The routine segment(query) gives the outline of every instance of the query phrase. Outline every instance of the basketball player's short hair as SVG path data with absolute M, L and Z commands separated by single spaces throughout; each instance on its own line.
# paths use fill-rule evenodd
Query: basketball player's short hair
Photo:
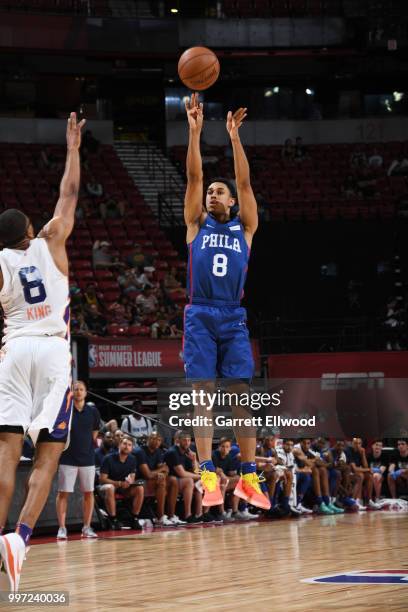
M 0 248 L 8 248 L 18 244 L 20 242 L 26 237 L 28 227 L 30 222 L 27 216 L 20 210 L 11 208 L 6 210 L 0 214 Z
M 227 186 L 230 192 L 232 198 L 236 199 L 237 198 L 236 189 L 234 183 L 229 179 L 221 177 L 216 177 L 211 180 L 210 184 L 217 183 L 222 183 Z

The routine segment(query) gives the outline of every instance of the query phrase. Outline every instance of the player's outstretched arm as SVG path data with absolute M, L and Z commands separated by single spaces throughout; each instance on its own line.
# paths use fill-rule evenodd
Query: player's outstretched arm
M 75 219 L 75 214 L 80 186 L 80 159 L 79 150 L 81 142 L 81 131 L 86 122 L 83 118 L 78 124 L 76 114 L 72 112 L 67 122 L 66 141 L 67 139 L 67 154 L 64 174 L 61 180 L 59 198 L 54 213 L 53 219 L 45 226 L 40 234 L 41 237 L 50 238 L 56 238 L 60 240 L 66 240 L 72 231 Z
M 190 100 L 186 100 L 185 106 L 189 125 L 189 140 L 186 165 L 187 177 L 187 186 L 184 207 L 184 216 L 187 227 L 199 223 L 201 217 L 203 213 L 202 205 L 203 199 L 203 178 L 202 161 L 200 149 L 200 138 L 203 122 L 203 104 L 198 102 L 198 93 L 193 93 Z
M 253 236 L 258 226 L 258 218 L 257 205 L 250 181 L 250 170 L 247 158 L 239 136 L 239 130 L 246 115 L 246 108 L 239 108 L 234 114 L 230 111 L 227 116 L 227 122 L 226 126 L 230 137 L 233 150 L 234 160 L 235 177 L 238 197 L 240 218 L 246 232 L 251 236 Z

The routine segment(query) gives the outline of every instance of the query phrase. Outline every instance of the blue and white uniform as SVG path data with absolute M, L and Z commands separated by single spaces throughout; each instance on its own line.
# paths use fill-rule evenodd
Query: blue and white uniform
M 183 353 L 187 378 L 191 380 L 212 380 L 218 377 L 222 378 L 251 380 L 254 370 L 254 364 L 249 336 L 246 324 L 246 310 L 239 305 L 243 295 L 250 251 L 245 239 L 244 228 L 238 218 L 222 224 L 208 215 L 196 237 L 189 245 L 188 282 L 189 303 L 185 309 Z

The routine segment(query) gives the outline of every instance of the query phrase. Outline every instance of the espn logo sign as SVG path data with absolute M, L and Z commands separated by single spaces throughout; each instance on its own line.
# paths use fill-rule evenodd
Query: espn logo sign
M 321 377 L 321 390 L 333 391 L 334 390 L 356 390 L 359 388 L 364 388 L 368 390 L 379 389 L 384 389 L 385 379 L 384 372 L 353 372 L 349 373 L 324 373 Z

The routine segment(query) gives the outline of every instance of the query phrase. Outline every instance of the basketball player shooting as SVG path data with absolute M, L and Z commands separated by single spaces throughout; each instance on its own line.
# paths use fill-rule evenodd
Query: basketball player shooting
M 200 136 L 203 124 L 203 107 L 196 93 L 185 103 L 189 127 L 189 142 L 187 156 L 187 186 L 184 211 L 189 255 L 188 280 L 189 303 L 185 310 L 184 341 L 184 356 L 186 375 L 196 391 L 214 392 L 216 377 L 223 379 L 229 393 L 249 393 L 249 386 L 255 368 L 246 322 L 246 310 L 239 305 L 243 292 L 252 241 L 258 225 L 257 205 L 251 185 L 249 165 L 239 135 L 239 130 L 246 115 L 246 108 L 240 108 L 233 114 L 229 111 L 226 126 L 233 150 L 237 197 L 232 183 L 223 178 L 216 179 L 207 187 L 203 209 L 203 175 L 200 148 Z M 235 431 L 241 453 L 241 477 L 233 494 L 258 507 L 269 510 L 271 504 L 261 489 L 255 463 L 256 433 L 254 428 L 238 427 Z M 224 503 L 212 458 L 213 426 L 194 428 L 196 444 L 200 463 L 201 483 L 204 491 L 203 506 L 214 506 Z M 233 406 L 234 417 L 248 417 L 247 411 L 238 405 Z M 212 415 L 207 410 L 208 406 L 202 404 L 196 408 L 196 415 Z
M 3 571 L 7 571 L 11 591 L 18 591 L 22 565 L 32 531 L 47 499 L 60 456 L 67 442 L 72 410 L 71 375 L 71 359 L 69 339 L 69 303 L 68 262 L 65 242 L 73 230 L 80 183 L 80 155 L 81 132 L 86 120 L 77 122 L 76 113 L 71 113 L 66 127 L 67 153 L 65 171 L 61 182 L 59 198 L 52 219 L 35 238 L 31 221 L 21 210 L 9 209 L 0 214 L 0 300 L 4 312 L 5 323 L 0 365 L 0 534 L 4 528 L 15 486 L 16 470 L 20 459 L 24 435 L 28 433 L 36 446 L 33 468 L 27 483 L 27 495 L 19 517 L 15 533 L 0 536 L 0 552 Z

